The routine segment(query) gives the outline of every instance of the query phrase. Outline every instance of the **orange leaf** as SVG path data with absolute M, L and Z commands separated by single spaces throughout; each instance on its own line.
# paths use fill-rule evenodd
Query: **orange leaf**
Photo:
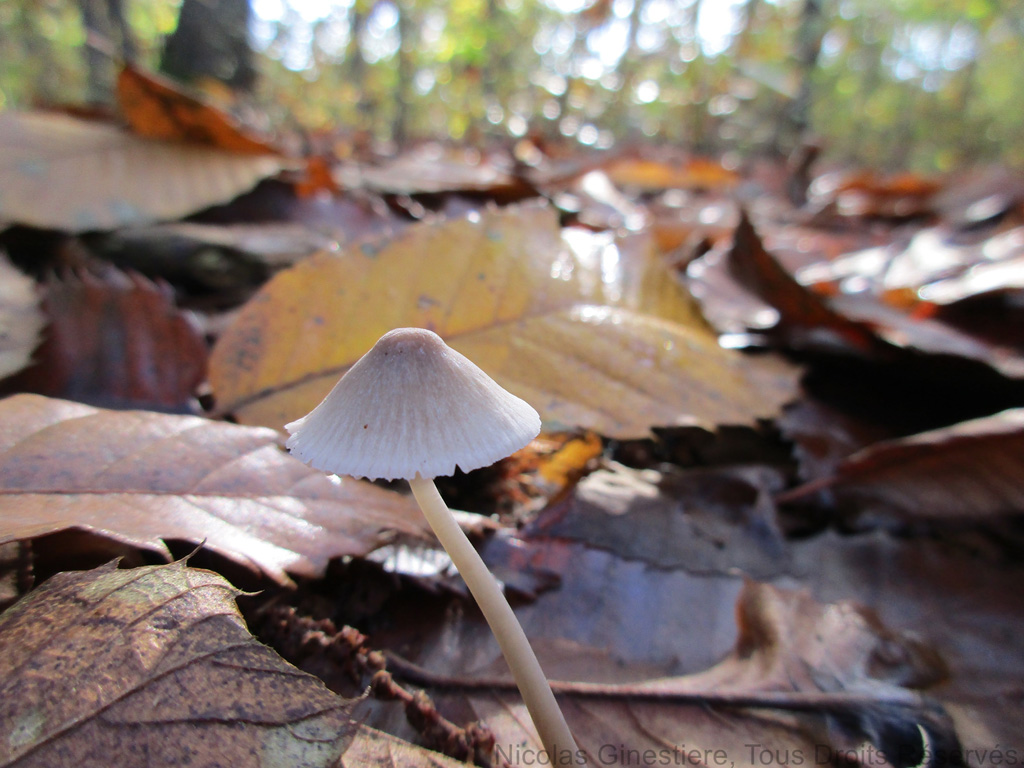
M 231 117 L 213 106 L 180 90 L 169 81 L 127 65 L 119 75 L 117 85 L 118 100 L 123 114 L 134 132 L 143 137 L 191 143 L 214 147 L 242 154 L 279 154 L 276 149 L 261 139 L 250 134 Z

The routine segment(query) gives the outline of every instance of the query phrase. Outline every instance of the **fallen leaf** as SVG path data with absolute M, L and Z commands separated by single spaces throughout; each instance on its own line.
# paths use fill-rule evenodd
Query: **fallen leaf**
M 195 144 L 250 155 L 277 155 L 277 150 L 265 141 L 246 130 L 232 117 L 208 103 L 183 91 L 171 81 L 152 73 L 145 72 L 129 64 L 122 68 L 117 80 L 117 99 L 122 114 L 135 133 L 142 137 Z
M 981 518 L 1024 512 L 1024 409 L 1012 409 L 1000 413 L 900 439 L 880 442 L 861 450 L 839 464 L 834 474 L 786 492 L 778 497 L 779 502 L 795 501 L 825 489 L 855 503 L 858 508 L 873 505 L 915 517 L 934 518 Z
M 573 215 L 576 223 L 595 230 L 614 230 L 624 228 L 636 231 L 646 226 L 649 217 L 645 209 L 631 200 L 614 186 L 606 174 L 600 170 L 590 170 L 572 181 L 569 185 L 561 189 L 556 187 L 546 190 L 553 202 L 560 210 Z
M 1024 702 L 1021 698 L 1019 681 L 1024 678 L 1024 635 L 1018 631 L 1024 618 L 1019 592 L 1024 566 L 1017 555 L 1001 556 L 996 552 L 1002 537 L 998 532 L 989 543 L 975 532 L 961 529 L 944 538 L 895 536 L 879 531 L 854 536 L 832 532 L 807 540 L 794 548 L 795 564 L 820 600 L 847 598 L 872 607 L 887 625 L 924 639 L 939 652 L 949 677 L 930 691 L 953 717 L 964 750 L 957 756 L 973 768 L 992 765 L 987 756 L 999 745 L 1021 744 L 1024 737 Z
M 790 344 L 822 343 L 829 341 L 864 352 L 876 350 L 880 343 L 866 327 L 846 318 L 829 308 L 823 299 L 802 286 L 764 247 L 749 218 L 743 213 L 735 233 L 733 244 L 724 261 L 728 275 L 746 291 L 776 310 L 775 324 Z
M 4 254 L 0 253 L 0 379 L 10 376 L 29 365 L 33 352 L 39 343 L 40 335 L 45 323 L 45 318 L 39 307 L 39 295 L 34 281 L 15 268 Z
M 740 178 L 737 173 L 724 167 L 716 161 L 695 156 L 684 160 L 665 161 L 625 157 L 614 160 L 605 167 L 605 171 L 617 187 L 637 189 L 647 192 L 669 189 L 698 189 L 724 191 L 730 190 L 739 184 Z
M 148 276 L 166 279 L 190 295 L 216 292 L 218 303 L 226 303 L 236 294 L 248 295 L 266 281 L 271 273 L 317 251 L 338 248 L 334 240 L 300 224 L 276 223 L 221 225 L 188 222 L 176 222 L 138 227 L 129 227 L 88 237 L 88 245 L 91 251 L 122 268 L 138 271 Z
M 113 563 L 90 571 L 58 574 L 0 616 L 0 765 L 24 767 L 192 766 L 335 766 L 359 728 L 349 715 L 353 703 L 330 692 L 320 680 L 291 666 L 249 634 L 234 602 L 240 593 L 221 576 L 179 563 L 118 571 Z
M 233 413 L 240 421 L 278 427 L 310 411 L 341 376 L 382 334 L 398 326 L 430 327 L 511 391 L 532 403 L 544 417 L 618 437 L 645 435 L 652 424 L 743 422 L 771 414 L 794 393 L 795 370 L 775 359 L 746 357 L 721 349 L 696 312 L 684 289 L 650 252 L 626 259 L 614 238 L 566 247 L 551 209 L 532 205 L 488 211 L 465 219 L 415 225 L 388 241 L 365 241 L 337 254 L 319 254 L 274 277 L 243 309 L 233 326 L 219 339 L 212 356 L 210 378 L 220 411 Z
M 578 745 L 595 765 L 636 765 L 639 755 L 651 749 L 649 763 L 751 766 L 828 763 L 839 753 L 865 765 L 900 766 L 929 746 L 946 750 L 959 746 L 950 719 L 938 705 L 905 686 L 932 685 L 946 671 L 933 651 L 914 637 L 887 629 L 872 612 L 848 601 L 821 605 L 807 593 L 746 581 L 736 601 L 738 632 L 733 651 L 714 667 L 698 674 L 616 683 L 558 682 L 553 684 Z M 413 667 L 388 663 L 395 676 L 437 691 L 438 706 L 469 707 L 470 717 L 482 719 L 495 734 L 498 757 L 526 765 L 536 756 L 537 742 L 518 698 L 507 691 L 504 675 L 489 676 L 482 669 L 482 650 L 460 645 L 449 626 L 445 645 Z M 611 658 L 601 661 L 582 649 L 562 648 L 559 660 L 544 665 L 557 680 L 563 667 L 577 667 L 581 656 L 587 668 L 615 666 Z M 468 655 L 476 658 L 474 674 L 442 672 L 466 661 Z M 684 634 L 696 629 L 697 622 L 676 628 Z
M 757 578 L 770 578 L 786 572 L 790 549 L 777 526 L 772 492 L 782 487 L 782 477 L 765 467 L 737 467 L 729 469 L 695 469 L 666 474 L 647 470 L 636 472 L 620 466 L 592 473 L 577 485 L 571 496 L 544 510 L 523 532 L 527 537 L 556 537 L 606 549 L 627 560 L 637 560 L 659 568 L 684 569 L 692 573 L 724 573 L 735 567 Z
M 909 315 L 881 301 L 877 297 L 861 294 L 835 296 L 830 302 L 831 306 L 853 321 L 871 326 L 875 334 L 893 347 L 921 352 L 932 355 L 951 355 L 984 363 L 1008 378 L 1024 379 L 1024 354 L 1019 350 L 972 335 L 940 321 L 928 318 Z
M 313 577 L 321 574 L 331 557 L 366 554 L 384 542 L 393 530 L 423 536 L 426 526 L 413 500 L 351 478 L 334 482 L 280 450 L 274 431 L 215 422 L 203 418 L 142 412 L 105 411 L 85 405 L 30 395 L 15 395 L 0 402 L 0 542 L 29 539 L 68 529 L 84 530 L 169 557 L 165 541 L 205 542 L 209 549 L 284 583 L 287 573 Z
M 886 176 L 870 171 L 860 171 L 851 173 L 837 172 L 819 176 L 809 187 L 814 207 L 832 207 L 841 217 L 864 217 L 903 220 L 930 215 L 934 208 L 933 199 L 941 189 L 941 184 L 935 180 L 910 173 L 894 174 Z
M 896 433 L 893 427 L 850 416 L 813 399 L 804 399 L 787 407 L 776 422 L 781 434 L 793 444 L 793 453 L 798 463 L 798 476 L 805 482 L 832 475 L 840 463 L 849 456 L 873 443 L 894 437 Z
M 0 119 L 0 220 L 38 227 L 80 232 L 175 219 L 231 199 L 287 166 L 287 160 L 273 155 L 244 155 L 209 147 L 172 143 L 138 137 L 111 125 L 40 112 L 4 112 Z
M 207 345 L 193 318 L 175 308 L 169 289 L 139 276 L 109 269 L 101 276 L 86 274 L 49 277 L 45 285 L 44 309 L 49 321 L 45 338 L 36 355 L 36 363 L 16 379 L 19 390 L 111 407 L 147 407 L 156 409 L 186 411 L 206 373 Z
M 437 752 L 427 750 L 375 729 L 364 726 L 360 726 L 345 751 L 341 764 L 342 768 L 376 768 L 382 766 L 393 768 L 465 768 L 467 763 L 449 758 Z
M 500 159 L 483 155 L 475 149 L 456 149 L 429 142 L 376 166 L 354 164 L 342 165 L 335 171 L 334 178 L 345 189 L 368 189 L 383 193 L 412 195 L 457 192 L 483 192 L 506 201 L 520 199 L 532 193 L 532 188 L 511 174 L 511 162 L 505 168 Z

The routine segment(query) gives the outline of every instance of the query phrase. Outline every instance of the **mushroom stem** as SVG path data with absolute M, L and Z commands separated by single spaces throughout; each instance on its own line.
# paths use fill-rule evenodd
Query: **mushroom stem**
M 429 524 L 440 542 L 449 555 L 479 606 L 494 635 L 509 666 L 549 758 L 551 766 L 577 764 L 579 758 L 576 744 L 539 663 L 523 630 L 495 579 L 456 521 L 438 491 L 432 479 L 425 479 L 418 474 L 410 483 L 411 489 Z

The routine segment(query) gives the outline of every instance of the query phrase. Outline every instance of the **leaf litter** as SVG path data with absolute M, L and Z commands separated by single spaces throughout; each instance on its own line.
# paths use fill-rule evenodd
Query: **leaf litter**
M 450 480 L 454 500 L 502 518 L 472 528 L 489 560 L 507 584 L 594 762 L 636 764 L 641 752 L 711 766 L 721 749 L 735 765 L 955 765 L 983 768 L 1020 738 L 1020 545 L 1016 429 L 1001 411 L 1020 407 L 1019 366 L 1016 195 L 1005 183 L 977 188 L 957 204 L 933 180 L 865 175 L 817 179 L 805 209 L 788 209 L 777 199 L 792 181 L 769 169 L 744 176 L 709 163 L 643 158 L 615 163 L 547 157 L 537 145 L 515 149 L 531 170 L 518 176 L 500 155 L 410 154 L 365 175 L 367 189 L 339 193 L 330 180 L 280 177 L 196 219 L 209 222 L 289 221 L 343 243 L 281 272 L 247 303 L 216 344 L 210 377 L 219 414 L 275 428 L 307 409 L 379 334 L 397 324 L 428 325 L 566 427 L 593 430 L 563 468 L 534 472 L 529 453 L 490 471 Z M 113 428 L 111 440 L 68 431 L 76 404 L 19 397 L 4 400 L 3 433 L 27 436 L 3 455 L 4 530 L 18 529 L 0 556 L 22 593 L 49 546 L 69 568 L 82 548 L 95 559 L 119 545 L 160 556 L 198 542 L 291 588 L 252 599 L 252 616 L 274 615 L 309 641 L 300 659 L 333 687 L 341 677 L 332 666 L 348 618 L 364 631 L 366 658 L 384 662 L 392 682 L 382 683 L 380 663 L 348 670 L 349 696 L 376 682 L 354 713 L 393 735 L 357 728 L 343 762 L 445 763 L 445 758 L 410 747 L 410 739 L 464 758 L 469 733 L 481 765 L 530 762 L 533 736 L 488 633 L 452 581 L 390 573 L 362 557 L 387 541 L 423 535 L 398 493 L 319 478 L 286 462 L 273 431 L 157 414 L 82 411 L 81 419 Z M 200 463 L 220 474 L 234 462 L 249 469 L 217 492 L 238 517 L 171 513 L 195 493 L 187 479 Z M 254 274 L 205 285 L 229 306 L 315 241 L 300 230 Z M 691 289 L 729 345 L 769 345 L 800 360 L 813 399 L 779 410 L 797 397 L 796 368 L 769 354 L 724 354 L 685 288 Z M 104 222 L 73 194 L 46 221 L 70 231 L 137 222 L 136 211 L 118 210 Z M 760 420 L 762 436 L 721 453 L 726 427 Z M 562 221 L 542 206 L 487 207 L 539 190 L 561 208 Z M 189 232 L 196 242 L 245 251 L 237 232 Z M 194 193 L 178 213 L 161 212 L 143 196 L 144 217 L 174 218 L 211 202 Z M 112 152 L 131 157 L 139 139 L 104 128 Z M 262 494 L 303 507 L 290 522 L 267 511 Z M 178 165 L 161 179 L 196 173 L 180 160 L 198 148 L 181 145 L 163 156 Z M 734 199 L 750 199 L 740 181 L 764 188 L 742 220 Z M 31 116 L 14 133 L 53 130 L 51 117 Z M 517 533 L 507 511 L 517 505 L 536 517 Z M 67 129 L 73 161 L 87 144 L 77 124 Z M 140 455 L 132 456 L 139 435 L 165 433 Z M 153 273 L 184 274 L 172 254 Z M 175 277 L 180 299 L 189 301 L 192 283 Z M 203 440 L 181 441 L 182 418 Z M 947 259 L 946 267 L 920 260 L 928 249 Z M 634 470 L 595 457 L 602 447 Z M 675 272 L 696 257 L 685 287 Z M 708 445 L 694 423 L 717 429 Z M 240 193 L 215 184 L 222 201 Z M 159 249 L 163 232 L 141 239 Z M 28 181 L 12 166 L 14 188 Z M 6 207 L 0 218 L 25 222 Z

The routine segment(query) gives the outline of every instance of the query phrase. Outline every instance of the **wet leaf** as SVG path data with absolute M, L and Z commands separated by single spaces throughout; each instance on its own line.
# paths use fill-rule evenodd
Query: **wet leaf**
M 0 252 L 0 379 L 10 376 L 27 366 L 37 345 L 46 319 L 39 308 L 39 298 L 34 281 L 13 267 L 5 255 Z
M 350 478 L 336 483 L 281 451 L 271 430 L 230 425 L 201 418 L 142 412 L 117 412 L 31 395 L 16 395 L 0 402 L 0 542 L 32 538 L 67 529 L 81 530 L 167 555 L 166 540 L 205 541 L 206 547 L 284 583 L 287 574 L 319 576 L 331 557 L 367 554 L 396 530 L 422 536 L 425 524 L 413 500 Z
M 231 199 L 254 186 L 260 180 L 279 172 L 288 162 L 273 155 L 245 155 L 214 148 L 140 138 L 111 125 L 54 114 L 27 112 L 6 112 L 0 115 L 0 221 L 78 232 L 174 219 Z
M 318 679 L 291 666 L 249 634 L 234 602 L 239 592 L 217 574 L 176 564 L 117 571 L 113 564 L 90 571 L 56 575 L 0 617 L 0 766 L 79 766 L 83 768 L 118 766 L 234 765 L 240 768 L 273 765 L 334 766 L 359 728 L 348 716 L 353 702 L 335 696 Z
M 47 279 L 44 307 L 49 323 L 44 341 L 36 355 L 36 363 L 16 380 L 20 390 L 112 407 L 149 407 L 165 410 L 186 410 L 206 372 L 207 345 L 193 318 L 177 309 L 168 289 L 139 276 L 108 269 L 101 277 L 85 273 Z
M 880 505 L 884 509 L 919 517 L 950 518 L 980 518 L 1024 512 L 1024 409 L 1015 409 L 901 439 L 876 443 L 842 461 L 833 475 L 786 492 L 779 500 L 797 500 L 825 488 L 860 505 Z
M 742 422 L 774 412 L 793 393 L 794 371 L 776 360 L 747 358 L 721 348 L 699 318 L 684 290 L 649 251 L 623 251 L 615 238 L 562 242 L 552 210 L 537 206 L 488 211 L 467 219 L 415 225 L 390 241 L 366 241 L 337 254 L 319 254 L 276 276 L 245 308 L 214 349 L 210 376 L 219 408 L 246 422 L 278 427 L 312 409 L 340 377 L 384 332 L 399 326 L 429 327 L 546 417 L 613 436 L 643 436 L 651 425 L 705 422 Z

